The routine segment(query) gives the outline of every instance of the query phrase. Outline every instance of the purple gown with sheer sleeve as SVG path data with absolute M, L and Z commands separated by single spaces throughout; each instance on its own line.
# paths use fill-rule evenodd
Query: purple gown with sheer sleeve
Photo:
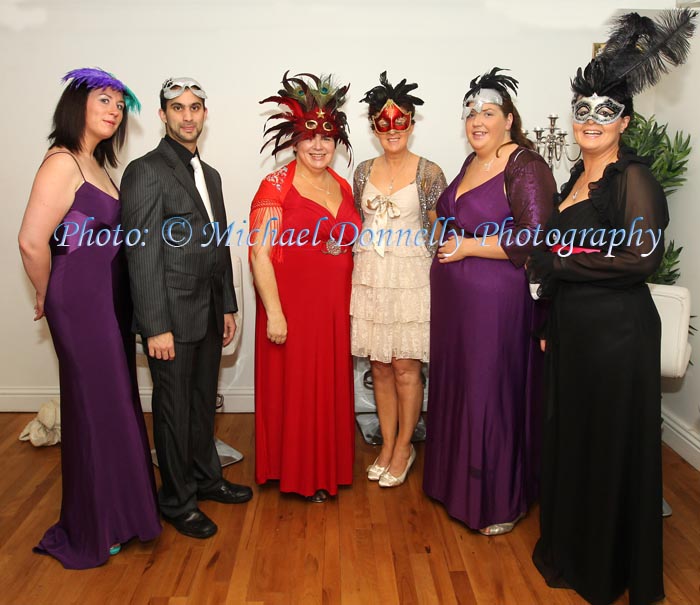
M 539 306 L 531 298 L 523 265 L 532 248 L 532 243 L 518 246 L 514 236 L 522 230 L 521 243 L 547 220 L 553 206 L 555 184 L 550 169 L 538 154 L 520 147 L 512 153 L 503 172 L 455 199 L 456 191 L 472 156 L 438 201 L 438 217 L 455 217 L 449 224 L 468 236 L 483 234 L 484 222 L 501 223 L 510 216 L 513 242 L 503 241 L 508 260 L 469 257 L 450 263 L 433 262 L 431 272 L 431 327 L 429 396 L 425 458 L 424 491 L 443 504 L 449 514 L 473 529 L 510 521 L 525 513 L 538 492 L 539 437 L 542 355 L 534 333 L 542 318 Z
M 104 564 L 109 558 L 110 546 L 136 537 L 143 541 L 156 538 L 161 530 L 156 504 L 154 480 L 135 374 L 135 347 L 131 331 L 131 307 L 125 258 L 121 245 L 114 245 L 115 228 L 120 222 L 120 202 L 87 181 L 76 192 L 74 202 L 51 240 L 52 266 L 45 304 L 45 312 L 59 363 L 62 434 L 61 450 L 62 498 L 60 518 L 44 535 L 35 551 L 53 556 L 69 569 L 84 569 Z

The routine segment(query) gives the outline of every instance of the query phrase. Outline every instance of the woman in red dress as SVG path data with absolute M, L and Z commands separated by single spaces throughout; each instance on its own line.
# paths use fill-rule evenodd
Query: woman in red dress
M 273 155 L 292 146 L 297 159 L 264 178 L 252 204 L 250 219 L 251 238 L 250 259 L 257 295 L 255 373 L 256 434 L 256 481 L 280 480 L 280 491 L 298 493 L 318 503 L 337 493 L 338 485 L 351 484 L 354 452 L 354 406 L 349 313 L 352 265 L 352 246 L 361 227 L 349 184 L 329 167 L 339 141 L 349 149 L 345 114 L 339 110 L 348 87 L 334 87 L 328 80 L 305 74 L 290 78 L 285 74 L 280 95 L 266 98 L 286 108 L 270 118 L 284 120 L 265 132 L 272 135 L 263 147 L 274 142 Z

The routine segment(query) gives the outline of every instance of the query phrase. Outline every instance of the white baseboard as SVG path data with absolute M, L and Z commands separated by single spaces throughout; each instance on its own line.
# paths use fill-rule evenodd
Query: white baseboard
M 58 387 L 3 387 L 0 391 L 0 412 L 36 412 L 42 403 L 54 398 L 58 399 L 59 395 L 59 391 Z
M 667 410 L 662 407 L 662 417 L 664 421 L 662 436 L 663 441 L 696 469 L 700 471 L 700 434 L 685 422 Z
M 52 399 L 59 399 L 59 387 L 5 387 L 0 389 L 0 412 L 37 412 L 42 403 Z M 236 387 L 219 390 L 225 398 L 223 412 L 228 413 L 245 413 L 254 411 L 254 391 L 252 387 Z M 151 388 L 140 389 L 143 412 L 151 412 Z
M 662 408 L 662 416 L 664 420 L 663 441 L 695 468 L 700 470 L 700 434 L 671 412 Z M 37 412 L 41 404 L 53 398 L 59 398 L 59 387 L 5 387 L 0 389 L 0 412 Z M 219 391 L 225 398 L 223 413 L 249 413 L 254 412 L 254 391 L 252 387 L 233 387 Z M 151 412 L 151 388 L 140 389 L 143 412 Z

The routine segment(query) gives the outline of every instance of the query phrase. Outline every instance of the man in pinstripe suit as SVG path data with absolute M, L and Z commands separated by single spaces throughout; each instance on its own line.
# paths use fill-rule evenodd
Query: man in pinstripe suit
M 216 170 L 200 161 L 197 145 L 207 115 L 205 90 L 192 78 L 170 78 L 162 86 L 160 115 L 167 133 L 156 149 L 129 164 L 121 181 L 122 223 L 124 230 L 139 229 L 143 237 L 137 245 L 126 246 L 134 310 L 134 331 L 141 334 L 148 356 L 153 385 L 152 397 L 154 436 L 162 482 L 158 501 L 164 518 L 183 534 L 198 538 L 208 538 L 217 531 L 217 526 L 197 506 L 197 501 L 208 499 L 228 503 L 245 502 L 252 497 L 251 488 L 230 483 L 224 479 L 214 442 L 214 418 L 221 348 L 233 339 L 235 328 L 233 316 L 237 309 L 229 250 L 212 239 L 212 223 L 218 223 L 223 234 L 227 223 L 220 176 Z

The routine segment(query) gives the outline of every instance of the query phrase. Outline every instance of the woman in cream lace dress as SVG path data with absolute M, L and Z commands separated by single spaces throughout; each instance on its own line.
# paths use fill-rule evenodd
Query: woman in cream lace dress
M 388 83 L 385 72 L 380 75 L 380 85 L 367 92 L 362 101 L 368 103 L 371 126 L 385 153 L 380 157 L 362 162 L 354 174 L 354 201 L 363 220 L 363 229 L 355 245 L 355 262 L 352 280 L 351 314 L 352 318 L 352 354 L 370 358 L 375 397 L 383 441 L 379 456 L 368 469 L 368 478 L 383 487 L 395 487 L 403 482 L 415 459 L 411 437 L 418 421 L 423 400 L 422 363 L 428 361 L 430 304 L 429 274 L 435 239 L 432 233 L 436 202 L 446 185 L 442 170 L 435 164 L 408 151 L 408 140 L 413 130 L 415 106 L 424 104 L 422 100 L 410 94 L 417 86 L 403 80 L 395 87 Z

